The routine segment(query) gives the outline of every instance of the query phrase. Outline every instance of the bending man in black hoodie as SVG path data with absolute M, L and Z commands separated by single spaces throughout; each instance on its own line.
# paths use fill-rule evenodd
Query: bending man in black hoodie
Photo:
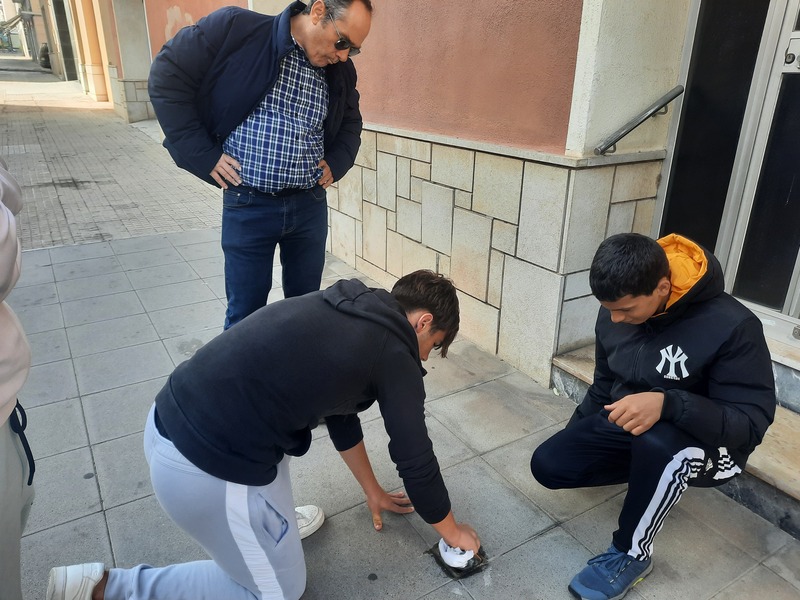
M 574 597 L 590 600 L 620 599 L 652 570 L 652 542 L 667 515 L 689 485 L 707 487 L 721 485 L 741 472 L 751 451 L 760 443 L 774 416 L 776 402 L 770 357 L 759 318 L 724 291 L 722 269 L 716 258 L 692 241 L 674 234 L 656 241 L 638 234 L 619 234 L 606 239 L 596 252 L 589 274 L 591 290 L 601 305 L 596 324 L 596 359 L 594 381 L 566 428 L 538 446 L 531 460 L 532 474 L 543 485 L 552 489 L 585 487 L 628 483 L 628 490 L 609 551 L 593 558 L 568 586 Z
M 363 488 L 377 529 L 382 511 L 410 512 L 405 495 L 385 492 L 375 478 L 366 453 L 358 414 L 377 401 L 390 439 L 389 451 L 416 511 L 451 545 L 478 552 L 481 543 L 472 527 L 456 522 L 425 424 L 422 362 L 436 348 L 444 357 L 460 326 L 456 290 L 450 281 L 429 271 L 418 271 L 402 277 L 390 292 L 368 288 L 358 280 L 340 281 L 326 290 L 267 305 L 205 345 L 189 360 L 178 366 L 157 396 L 145 429 L 145 450 L 155 494 L 168 516 L 204 547 L 213 560 L 153 568 L 146 565 L 106 571 L 100 562 L 52 569 L 47 600 L 106 600 L 150 598 L 236 600 L 299 598 L 305 589 L 306 569 L 294 512 L 287 456 L 301 456 L 309 450 L 312 428 L 324 417 L 334 445 Z

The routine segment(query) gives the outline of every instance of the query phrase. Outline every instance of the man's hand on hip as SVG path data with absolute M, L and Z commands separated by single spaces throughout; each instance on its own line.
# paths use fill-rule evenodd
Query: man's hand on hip
M 238 185 L 242 182 L 238 172 L 241 170 L 241 166 L 237 160 L 223 153 L 218 162 L 210 174 L 212 177 L 222 189 L 228 189 L 228 182 L 234 185 Z
M 330 168 L 326 161 L 323 159 L 319 162 L 318 166 L 323 172 L 321 176 L 318 181 L 319 185 L 326 189 L 334 182 L 334 179 Z

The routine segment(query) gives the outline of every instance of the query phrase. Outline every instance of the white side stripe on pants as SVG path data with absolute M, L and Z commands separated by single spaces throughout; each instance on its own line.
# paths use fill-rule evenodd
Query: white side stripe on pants
M 248 500 L 248 486 L 227 482 L 226 487 L 226 507 L 227 521 L 232 535 L 246 565 L 263 597 L 267 598 L 280 597 L 284 595 L 281 589 L 274 571 L 267 556 L 255 535 L 250 520 L 250 512 Z
M 688 486 L 688 480 L 696 475 L 703 468 L 705 453 L 702 449 L 695 447 L 689 447 L 676 454 L 663 471 L 655 493 L 634 532 L 631 547 L 629 554 L 639 560 L 645 559 L 651 555 L 654 538 L 663 525 L 664 520 L 669 512 L 678 501 Z

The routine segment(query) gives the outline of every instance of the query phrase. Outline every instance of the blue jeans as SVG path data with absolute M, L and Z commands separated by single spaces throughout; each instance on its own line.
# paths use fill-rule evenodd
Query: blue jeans
M 325 190 L 320 186 L 280 196 L 266 194 L 245 186 L 230 187 L 223 192 L 222 244 L 225 260 L 225 284 L 228 303 L 225 322 L 225 330 L 265 305 L 272 285 L 272 271 L 275 248 L 279 243 L 284 296 L 289 297 L 302 295 L 319 289 L 324 265 L 327 230 L 327 207 Z

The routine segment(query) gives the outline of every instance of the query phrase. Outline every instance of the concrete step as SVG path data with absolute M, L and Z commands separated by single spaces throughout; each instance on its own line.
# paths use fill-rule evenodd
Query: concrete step
M 763 441 L 751 455 L 743 475 L 720 487 L 721 491 L 794 536 L 800 540 L 800 414 L 778 405 L 774 422 L 767 432 Z M 552 378 L 556 389 L 576 402 L 580 402 L 593 378 L 594 368 L 594 349 L 593 344 L 553 358 Z

